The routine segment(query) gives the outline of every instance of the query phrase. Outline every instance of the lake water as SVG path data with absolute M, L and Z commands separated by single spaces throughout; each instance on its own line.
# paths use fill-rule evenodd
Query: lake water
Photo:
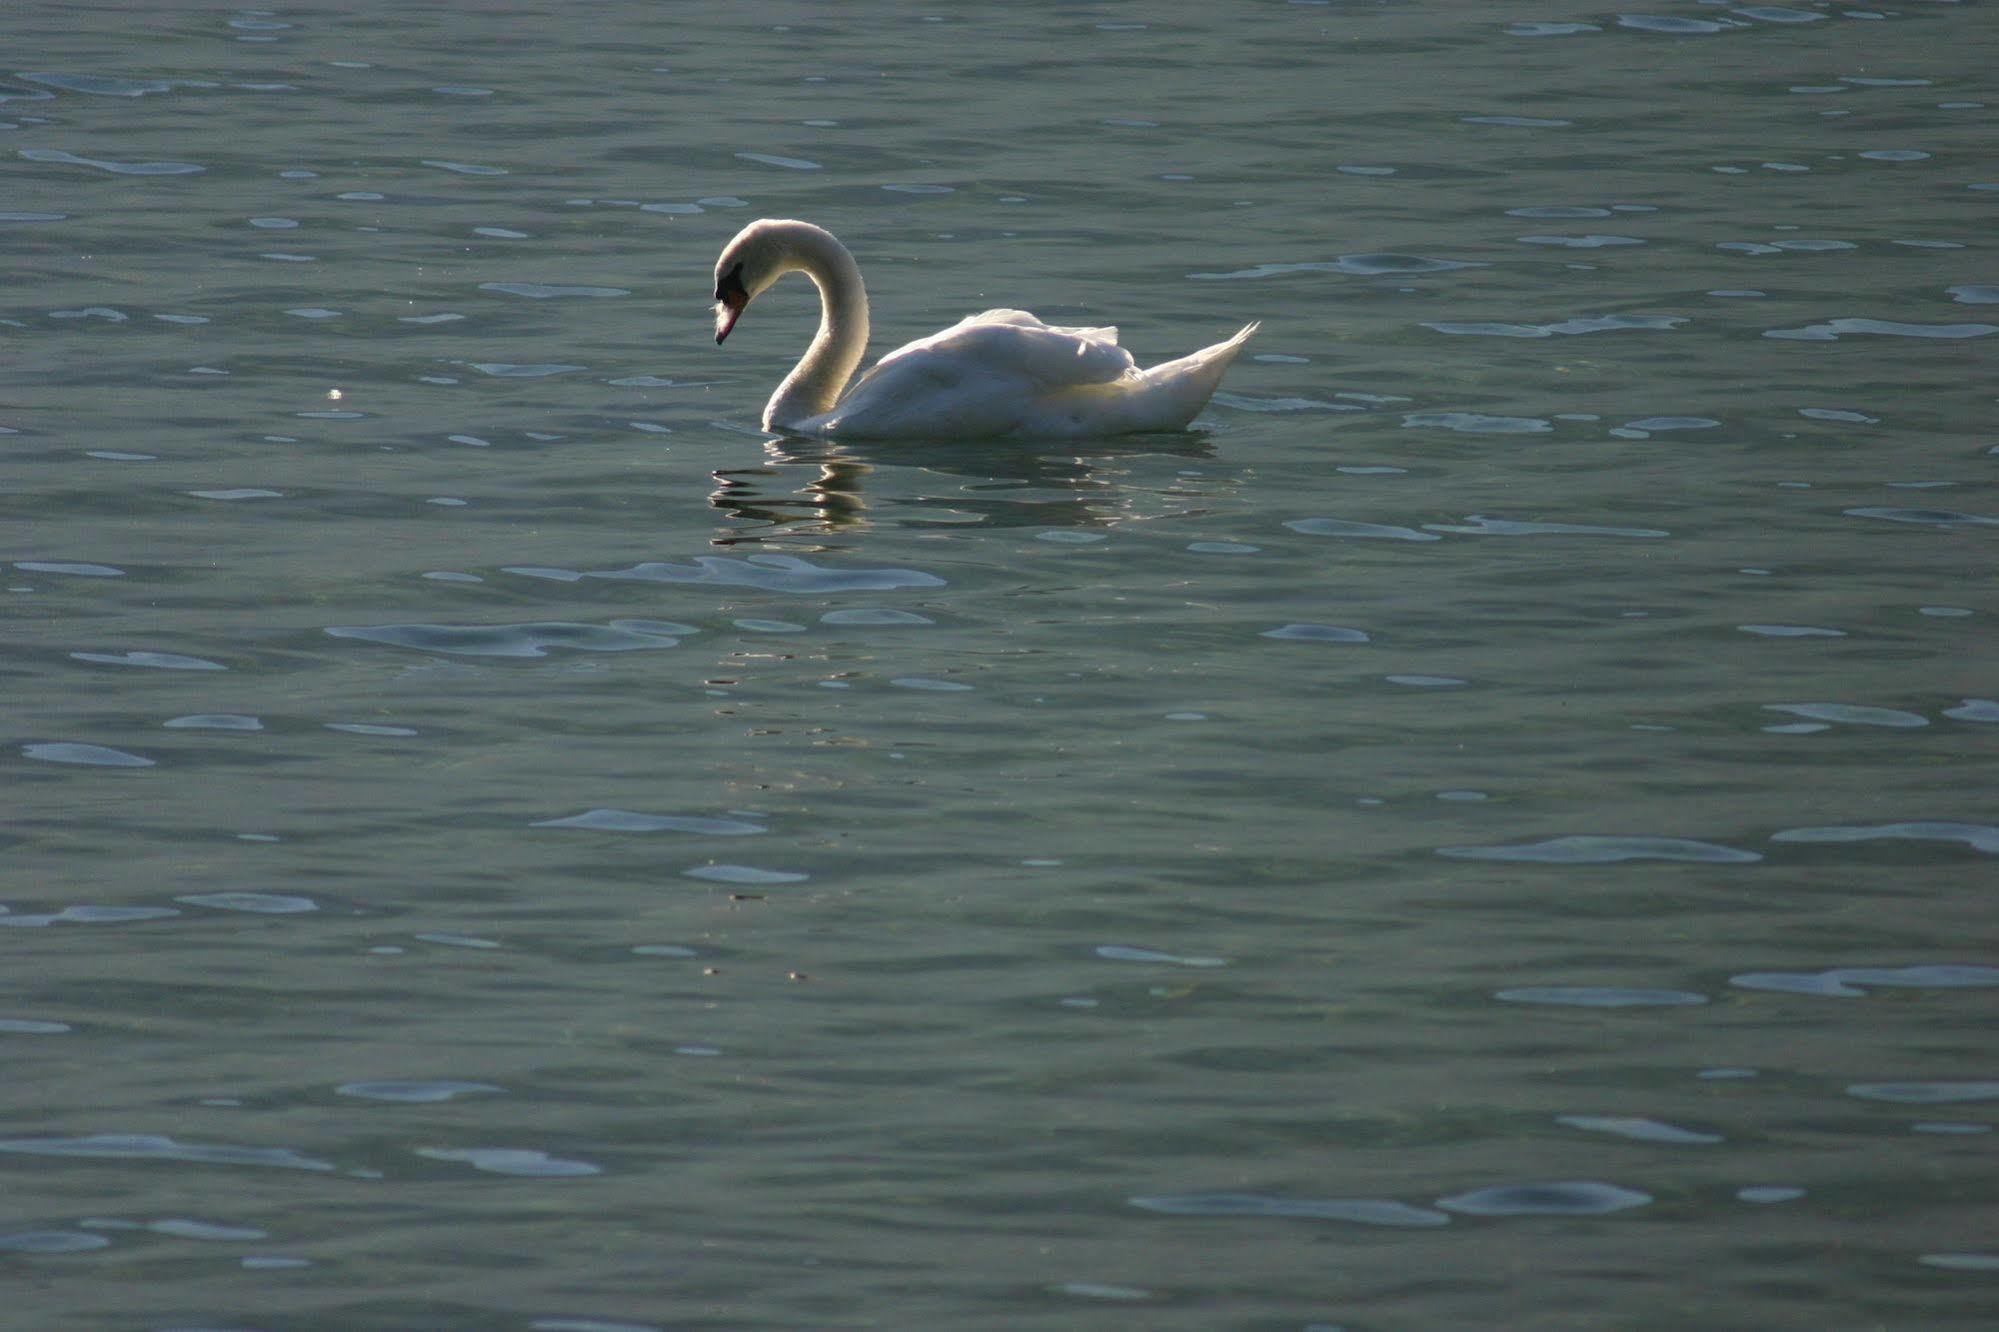
M 6 706 L 1 1141 L 12 1326 L 111 1329 L 1213 1328 L 1972 1329 L 1999 1321 L 1995 1027 L 1999 259 L 1999 22 L 1978 3 L 1652 4 L 1644 10 L 1270 0 L 1253 4 L 13 6 L 3 18 L 0 320 Z M 870 279 L 879 351 L 993 304 L 1121 328 L 1147 363 L 1264 324 L 1195 432 L 1076 445 L 824 446 L 755 429 L 816 312 L 795 278 L 712 345 L 711 263 L 754 216 L 809 217 L 846 238 Z

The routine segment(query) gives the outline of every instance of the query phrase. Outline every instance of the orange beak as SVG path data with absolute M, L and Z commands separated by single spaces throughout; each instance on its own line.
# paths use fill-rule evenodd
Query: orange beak
M 733 300 L 726 297 L 717 301 L 715 307 L 715 340 L 718 345 L 724 341 L 732 330 L 746 305 L 747 300 Z
M 718 345 L 724 341 L 751 299 L 751 295 L 743 281 L 743 262 L 737 262 L 726 272 L 718 272 L 715 290 L 715 340 Z

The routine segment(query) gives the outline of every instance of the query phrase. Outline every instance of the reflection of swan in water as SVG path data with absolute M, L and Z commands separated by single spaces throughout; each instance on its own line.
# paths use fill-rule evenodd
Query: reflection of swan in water
M 803 271 L 820 290 L 822 321 L 810 346 L 770 399 L 761 420 L 767 430 L 816 435 L 880 439 L 1071 438 L 1183 429 L 1209 400 L 1228 366 L 1258 325 L 1249 324 L 1228 340 L 1145 370 L 1117 342 L 1116 328 L 1060 328 L 1017 310 L 991 309 L 889 353 L 849 388 L 847 382 L 862 359 L 869 336 L 869 308 L 858 266 L 849 251 L 825 229 L 799 221 L 762 219 L 747 226 L 726 246 L 715 267 L 716 342 L 725 339 L 750 301 L 788 272 Z
M 827 533 L 868 524 L 860 482 L 870 469 L 864 464 L 836 458 L 802 459 L 779 457 L 776 466 L 721 470 L 713 473 L 716 485 L 709 495 L 709 504 L 738 520 L 759 525 L 763 530 L 804 527 L 809 531 Z M 762 533 L 734 530 L 712 537 L 713 544 L 725 546 L 763 541 Z M 802 464 L 812 469 L 801 482 L 791 470 Z
M 958 443 L 925 450 L 919 461 L 898 445 L 869 446 L 793 436 L 766 441 L 766 465 L 717 471 L 709 500 L 714 508 L 758 527 L 718 534 L 714 544 L 759 543 L 775 529 L 820 534 L 872 525 L 1046 527 L 1104 526 L 1141 516 L 1138 511 L 1161 501 L 1157 487 L 1132 482 L 1133 465 L 1142 459 L 1200 462 L 1214 458 L 1206 437 L 1194 434 L 1096 445 L 1061 444 L 1045 451 L 1011 443 Z M 1234 478 L 1217 475 L 1208 484 L 1232 490 Z

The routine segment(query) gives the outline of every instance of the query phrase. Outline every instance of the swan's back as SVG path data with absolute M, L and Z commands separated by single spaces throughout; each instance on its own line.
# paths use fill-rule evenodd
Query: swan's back
M 876 438 L 1029 436 L 1070 437 L 1184 428 L 1207 402 L 1226 367 L 1257 325 L 1250 325 L 1229 341 L 1148 370 L 1140 370 L 1130 353 L 1118 345 L 1115 327 L 1074 328 L 1049 325 L 1023 311 L 995 308 L 886 354 L 813 428 L 816 432 Z
M 996 308 L 969 317 L 942 331 L 906 345 L 884 356 L 870 375 L 909 357 L 952 360 L 979 366 L 990 373 L 1016 375 L 1039 389 L 1060 389 L 1082 383 L 1103 383 L 1137 370 L 1132 355 L 1119 345 L 1116 327 L 1083 328 L 1047 325 L 1029 312 Z

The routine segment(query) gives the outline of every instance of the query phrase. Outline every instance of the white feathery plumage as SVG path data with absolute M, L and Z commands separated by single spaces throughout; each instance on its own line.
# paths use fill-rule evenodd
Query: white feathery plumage
M 1223 374 L 1258 325 L 1251 323 L 1223 342 L 1159 365 L 1142 369 L 1118 342 L 1115 327 L 1057 327 L 1019 310 L 991 309 L 885 355 L 849 388 L 847 384 L 865 349 L 869 327 L 866 295 L 853 257 L 832 234 L 807 222 L 766 219 L 751 223 L 728 244 L 716 265 L 717 342 L 724 340 L 749 301 L 787 272 L 803 271 L 822 295 L 822 318 L 813 342 L 765 407 L 764 428 L 789 433 L 881 439 L 1062 438 L 1183 429 L 1210 399 Z

